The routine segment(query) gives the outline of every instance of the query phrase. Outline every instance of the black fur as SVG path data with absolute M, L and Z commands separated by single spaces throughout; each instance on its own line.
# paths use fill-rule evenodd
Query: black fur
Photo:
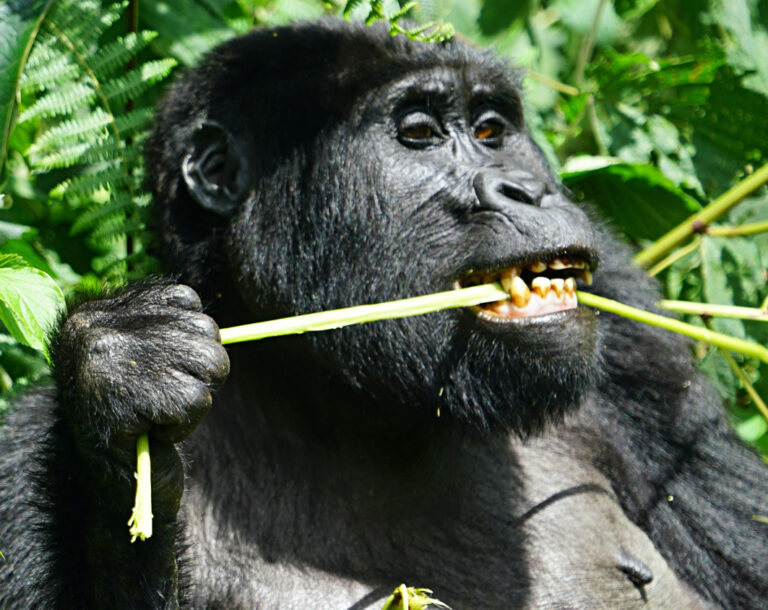
M 502 326 L 458 310 L 230 347 L 230 379 L 211 399 L 229 371 L 227 358 L 193 290 L 157 281 L 81 305 L 64 321 L 53 349 L 57 387 L 21 399 L 4 427 L 0 450 L 0 544 L 7 560 L 0 569 L 0 606 L 10 607 L 376 608 L 400 582 L 427 588 L 455 609 L 549 607 L 759 608 L 768 594 L 768 528 L 751 517 L 766 512 L 768 473 L 758 457 L 735 439 L 713 392 L 693 368 L 684 339 L 609 315 L 581 309 Z M 628 249 L 563 196 L 539 152 L 525 132 L 515 73 L 493 57 L 457 42 L 429 46 L 390 36 L 384 30 L 330 21 L 254 32 L 220 46 L 178 82 L 159 108 L 148 164 L 167 270 L 198 291 L 221 326 L 446 290 L 471 270 L 493 271 L 556 256 L 580 257 L 596 266 L 594 292 L 651 309 L 658 296 L 652 282 L 631 264 Z M 145 430 L 151 435 L 155 536 L 131 545 L 125 523 L 132 507 L 135 440 Z M 483 142 L 471 134 L 483 120 L 505 131 Z

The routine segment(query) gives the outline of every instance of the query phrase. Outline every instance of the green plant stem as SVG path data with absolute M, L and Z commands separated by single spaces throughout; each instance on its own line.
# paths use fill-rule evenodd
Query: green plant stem
M 138 538 L 144 540 L 152 536 L 151 468 L 148 434 L 144 433 L 137 439 L 137 470 L 136 474 L 137 484 L 135 503 L 131 516 L 128 522 L 132 543 Z
M 574 81 L 580 89 L 582 88 L 586 66 L 593 53 L 599 27 L 603 11 L 606 4 L 606 0 L 600 0 L 590 29 L 581 46 L 574 74 L 575 74 Z
M 558 81 L 542 74 L 529 69 L 526 74 L 529 77 L 548 87 L 566 95 L 573 96 L 578 96 L 581 92 L 578 88 Z
M 648 274 L 653 277 L 679 260 L 684 258 L 696 250 L 699 246 L 701 242 L 701 238 L 697 235 L 690 243 L 683 247 L 676 249 L 661 261 L 648 270 Z
M 420 315 L 445 309 L 465 307 L 510 298 L 498 283 L 489 284 L 395 301 L 320 312 L 223 329 L 220 332 L 222 343 L 227 344 L 262 339 L 270 337 L 339 328 L 344 326 L 388 319 Z
M 758 410 L 765 419 L 768 420 L 768 407 L 757 392 L 753 385 L 742 369 L 731 355 L 731 354 L 721 348 L 721 353 L 728 363 L 732 370 L 740 380 L 745 390 L 748 394 Z
M 746 236 L 759 234 L 768 232 L 768 221 L 761 222 L 735 226 L 716 226 L 708 227 L 706 231 L 707 235 L 728 237 L 733 236 Z
M 768 349 L 756 343 L 732 337 L 657 314 L 634 308 L 612 300 L 589 293 L 578 291 L 577 295 L 580 303 L 637 321 L 691 337 L 731 351 L 742 353 L 768 363 Z
M 222 329 L 219 334 L 223 345 L 285 335 L 334 329 L 350 325 L 425 314 L 451 308 L 466 307 L 510 298 L 497 282 L 483 285 L 388 302 L 313 313 L 286 318 Z M 759 345 L 628 306 L 590 293 L 578 291 L 577 296 L 581 304 L 600 309 L 648 324 L 660 327 L 705 341 L 726 349 L 743 353 L 768 362 L 768 349 Z M 132 542 L 137 538 L 144 540 L 152 535 L 151 512 L 151 487 L 148 438 L 146 434 L 140 436 L 137 445 L 137 484 L 136 503 L 129 523 Z
M 679 313 L 703 316 L 720 317 L 742 319 L 755 321 L 768 322 L 768 312 L 759 308 L 755 308 L 692 302 L 672 300 L 661 300 L 657 304 L 663 309 Z
M 636 255 L 634 261 L 641 265 L 648 265 L 661 257 L 695 232 L 700 231 L 713 221 L 720 217 L 734 206 L 753 192 L 768 182 L 768 163 L 727 191 L 704 208 L 670 231 L 653 244 Z

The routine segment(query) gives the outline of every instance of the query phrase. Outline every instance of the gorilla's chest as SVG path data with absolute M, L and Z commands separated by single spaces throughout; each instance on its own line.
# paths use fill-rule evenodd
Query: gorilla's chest
M 569 456 L 555 437 L 523 445 L 518 443 L 497 454 L 471 451 L 461 456 L 438 455 L 407 475 L 398 483 L 350 463 L 330 473 L 319 464 L 305 464 L 295 451 L 293 465 L 273 454 L 258 455 L 243 468 L 217 461 L 210 470 L 195 468 L 185 505 L 190 547 L 188 554 L 193 595 L 207 607 L 298 609 L 377 609 L 399 583 L 433 589 L 436 596 L 457 610 L 527 608 L 674 608 L 701 607 L 677 579 L 644 533 L 627 519 L 602 474 Z

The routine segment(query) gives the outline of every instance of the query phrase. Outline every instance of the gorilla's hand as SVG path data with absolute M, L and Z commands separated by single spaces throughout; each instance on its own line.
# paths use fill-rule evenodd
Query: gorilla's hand
M 164 284 L 134 288 L 119 296 L 87 303 L 78 308 L 63 324 L 54 353 L 55 371 L 62 400 L 60 417 L 72 432 L 78 453 L 91 457 L 98 453 L 107 459 L 114 483 L 124 478 L 130 479 L 135 465 L 135 443 L 140 433 L 149 432 L 152 449 L 153 488 L 165 489 L 172 506 L 177 503 L 183 487 L 183 473 L 178 455 L 172 445 L 186 438 L 210 409 L 212 401 L 211 391 L 223 382 L 229 371 L 229 359 L 219 340 L 218 327 L 212 319 L 201 312 L 202 306 L 197 294 L 190 287 Z

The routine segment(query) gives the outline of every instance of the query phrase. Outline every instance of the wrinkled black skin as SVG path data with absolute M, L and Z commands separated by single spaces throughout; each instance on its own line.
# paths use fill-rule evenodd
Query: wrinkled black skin
M 646 568 L 631 548 L 612 549 L 612 540 L 624 531 L 645 532 L 685 587 L 661 592 L 694 605 L 705 599 L 726 608 L 758 608 L 768 596 L 766 526 L 751 518 L 766 511 L 768 472 L 757 456 L 734 439 L 716 395 L 693 369 L 684 339 L 608 315 L 581 310 L 502 328 L 481 323 L 469 310 L 452 311 L 228 348 L 233 373 L 220 391 L 230 367 L 213 322 L 191 288 L 159 281 L 79 306 L 64 320 L 52 350 L 56 387 L 19 399 L 0 439 L 0 602 L 1 607 L 122 608 L 156 607 L 373 608 L 401 582 L 426 587 L 455 608 L 518 608 L 548 600 L 552 607 L 628 604 L 610 595 L 615 582 L 625 583 L 641 606 Z M 553 254 L 579 254 L 598 264 L 593 292 L 651 309 L 658 294 L 650 281 L 631 265 L 628 250 L 561 195 L 547 165 L 525 132 L 515 74 L 488 55 L 457 43 L 423 45 L 359 26 L 326 22 L 252 33 L 224 44 L 178 82 L 161 105 L 148 157 L 166 269 L 197 291 L 221 326 L 444 290 L 470 269 L 495 269 Z M 153 466 L 154 536 L 130 545 L 126 523 L 133 501 L 136 437 L 149 431 Z M 573 581 L 565 576 L 568 539 L 586 520 L 606 532 L 575 565 L 608 566 L 605 577 Z M 415 146 L 398 135 L 398 121 L 419 107 L 439 120 L 439 136 Z M 472 124 L 488 108 L 504 119 L 505 137 L 493 147 L 474 139 Z M 534 542 L 525 528 L 568 501 L 583 502 L 556 522 L 556 535 Z M 523 474 L 544 472 L 551 462 L 564 482 L 551 493 Z M 595 507 L 605 500 L 621 518 L 604 521 Z M 537 598 L 536 575 L 559 573 Z M 301 567 L 301 573 L 272 571 L 276 565 Z

